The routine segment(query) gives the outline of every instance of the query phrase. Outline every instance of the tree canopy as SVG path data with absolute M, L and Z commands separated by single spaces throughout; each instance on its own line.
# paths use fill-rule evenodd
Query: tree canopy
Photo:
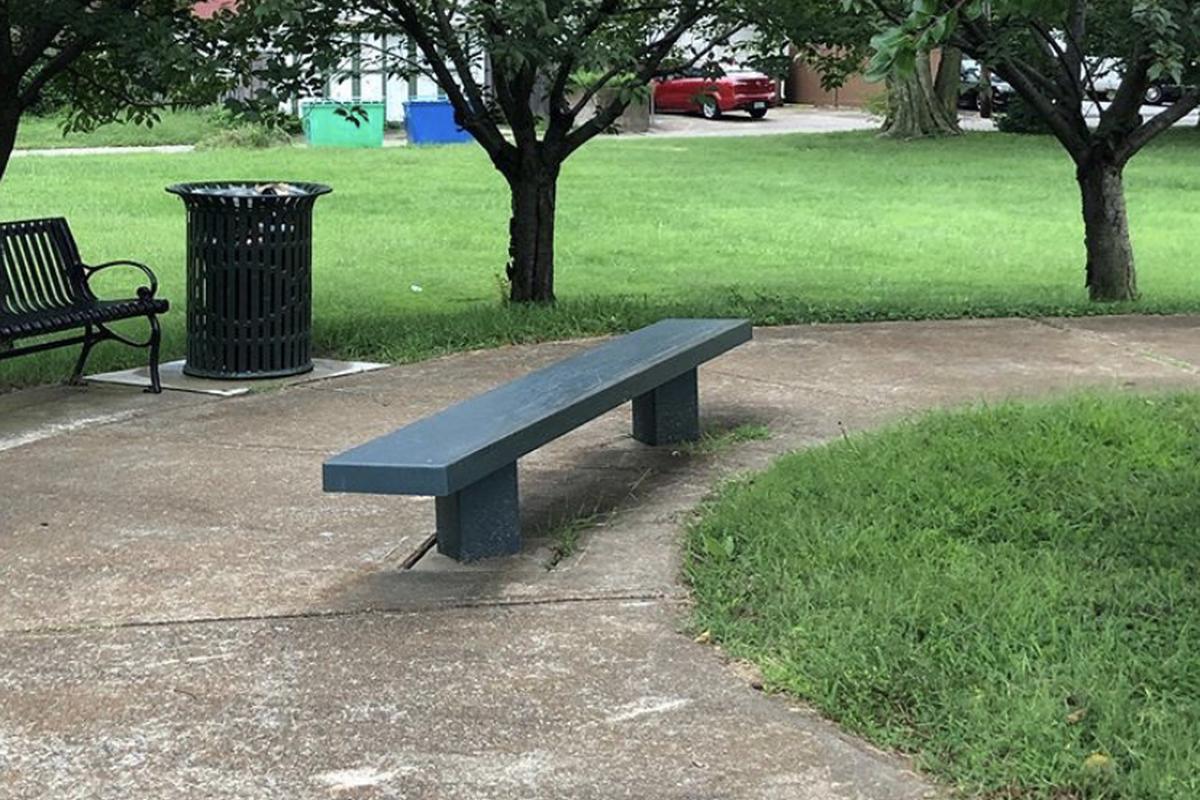
M 754 21 L 758 51 L 756 60 L 767 72 L 783 75 L 796 57 L 811 64 L 819 74 L 825 89 L 841 87 L 850 76 L 860 72 L 870 53 L 870 41 L 879 32 L 883 19 L 871 8 L 858 8 L 857 12 L 847 9 L 843 0 L 749 0 L 745 10 L 746 17 Z
M 1094 300 L 1132 300 L 1137 298 L 1136 276 L 1124 196 L 1123 171 L 1130 158 L 1200 104 L 1200 86 L 1193 84 L 1200 55 L 1200 0 L 910 0 L 901 14 L 880 0 L 862 0 L 891 20 L 892 26 L 875 38 L 871 74 L 878 76 L 914 69 L 920 54 L 938 45 L 954 45 L 994 69 L 1045 122 L 1073 160 L 1082 195 L 1087 247 L 1086 286 Z M 1184 87 L 1176 102 L 1152 114 L 1143 113 L 1143 100 L 1153 81 L 1168 80 Z M 1105 71 L 1117 72 L 1120 83 L 1110 98 L 1104 97 L 1098 80 Z
M 1194 75 L 1200 56 L 1200 0 L 969 0 L 913 0 L 905 16 L 888 12 L 895 25 L 874 39 L 875 54 L 868 73 L 880 77 L 895 69 L 910 70 L 920 52 L 942 44 L 952 44 L 991 66 L 1044 117 L 1059 140 L 1077 161 L 1099 146 L 1107 149 L 1123 164 L 1154 137 L 1200 105 L 1200 86 L 1188 86 L 1181 98 L 1163 111 L 1145 120 L 1140 117 L 1141 100 L 1152 81 L 1168 78 L 1180 84 Z M 1096 87 L 1098 77 L 1106 68 L 1120 72 L 1120 86 L 1109 103 L 1099 109 L 1099 126 L 1090 132 L 1082 103 L 1103 100 Z
M 0 0 L 0 178 L 11 153 L 21 115 L 49 96 L 60 102 L 69 128 L 84 130 L 112 120 L 152 123 L 165 105 L 196 105 L 213 102 L 232 83 L 239 64 L 235 43 L 228 30 L 218 33 L 231 17 L 208 20 L 198 17 L 187 0 Z
M 594 137 L 610 128 L 649 81 L 672 70 L 701 63 L 742 26 L 742 17 L 727 0 L 657 0 L 648 3 L 616 0 L 349 0 L 249 0 L 245 11 L 281 18 L 292 12 L 294 20 L 273 32 L 270 45 L 300 80 L 317 76 L 367 47 L 392 75 L 424 74 L 436 82 L 454 108 L 457 123 L 473 136 L 508 183 L 512 197 L 508 274 L 513 302 L 554 300 L 554 234 L 557 180 L 563 161 Z M 386 48 L 384 34 L 402 33 L 403 46 Z

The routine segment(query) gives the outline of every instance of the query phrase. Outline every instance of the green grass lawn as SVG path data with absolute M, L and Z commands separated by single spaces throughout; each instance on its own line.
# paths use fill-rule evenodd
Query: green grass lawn
M 91 132 L 63 134 L 61 119 L 52 116 L 38 117 L 27 114 L 22 120 L 18 134 L 17 149 L 53 149 L 75 147 L 94 147 L 196 144 L 202 139 L 219 131 L 222 127 L 209 110 L 163 111 L 160 121 L 151 127 L 140 125 L 116 123 L 105 125 Z
M 166 295 L 178 303 L 167 322 L 167 355 L 182 353 L 185 213 L 179 200 L 162 191 L 171 182 L 205 179 L 303 179 L 329 182 L 336 191 L 317 205 L 315 235 L 316 338 L 320 353 L 399 361 L 459 348 L 623 329 L 669 314 L 748 315 L 760 323 L 1047 313 L 1096 313 L 1084 299 L 1082 226 L 1070 163 L 1049 139 L 977 134 L 950 141 L 895 143 L 867 134 L 724 139 L 597 140 L 565 166 L 559 195 L 558 290 L 563 302 L 554 310 L 509 309 L 500 302 L 508 217 L 506 185 L 476 146 L 368 151 L 283 149 L 73 158 L 15 158 L 0 190 L 0 219 L 62 214 L 70 218 L 87 259 L 137 258 L 158 267 Z M 1200 135 L 1187 130 L 1148 150 L 1129 167 L 1129 199 L 1145 299 L 1135 309 L 1158 312 L 1200 309 L 1194 266 L 1200 242 Z M 14 384 L 59 379 L 69 370 L 70 353 L 58 353 L 0 364 L 0 383 Z M 136 363 L 140 355 L 109 344 L 97 352 L 99 368 Z
M 687 572 L 697 597 L 696 624 L 735 656 L 761 665 L 768 689 L 796 693 L 829 716 L 881 745 L 914 754 L 919 766 L 960 786 L 967 796 L 995 800 L 1195 800 L 1200 789 L 1200 395 L 1142 397 L 1094 395 L 1048 405 L 1006 405 L 930 417 L 784 458 L 765 474 L 728 487 L 690 532 Z

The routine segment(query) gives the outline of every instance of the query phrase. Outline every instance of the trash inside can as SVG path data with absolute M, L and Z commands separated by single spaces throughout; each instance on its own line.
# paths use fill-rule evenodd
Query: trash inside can
M 466 142 L 472 139 L 471 135 L 455 123 L 453 105 L 448 100 L 411 100 L 404 103 L 406 129 L 408 142 L 415 145 L 457 143 Z
M 187 209 L 187 352 L 184 374 L 203 378 L 242 379 L 282 377 L 311 371 L 311 295 L 312 211 L 316 198 L 333 190 L 326 185 L 311 183 L 249 182 L 179 183 L 166 190 L 181 197 Z
M 301 115 L 303 127 L 308 145 L 316 147 L 383 147 L 385 124 L 385 106 L 383 102 L 345 102 L 329 100 L 310 100 L 302 102 Z

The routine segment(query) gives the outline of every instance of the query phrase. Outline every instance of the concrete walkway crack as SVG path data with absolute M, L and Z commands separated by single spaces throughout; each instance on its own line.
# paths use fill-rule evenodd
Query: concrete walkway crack
M 135 620 L 106 623 L 84 623 L 60 626 L 37 626 L 0 631 L 0 639 L 30 636 L 68 636 L 107 631 L 133 630 L 266 622 L 282 622 L 316 620 L 333 620 L 363 617 L 420 614 L 494 608 L 535 608 L 560 605 L 567 606 L 610 603 L 655 603 L 682 604 L 687 602 L 687 593 L 682 590 L 678 591 L 580 593 L 550 597 L 461 599 L 418 604 L 340 609 L 330 609 L 288 613 L 253 615 L 235 615 L 157 620 Z
M 1142 358 L 1157 364 L 1192 374 L 1200 374 L 1200 367 L 1196 364 L 1164 354 L 1155 351 L 1152 346 L 1127 337 L 1117 337 L 1101 332 L 1084 329 L 1071 324 L 1073 320 L 1065 318 L 1061 319 L 1034 317 L 1032 321 L 1058 331 L 1086 338 L 1095 342 L 1106 344 L 1136 357 Z
M 801 386 L 808 392 L 823 395 L 840 400 L 862 400 L 862 395 L 848 392 L 844 392 L 826 387 L 807 385 L 798 381 L 794 382 L 761 378 L 720 369 L 714 366 L 708 370 L 709 374 L 720 375 L 728 378 L 753 384 L 758 384 L 784 390 L 794 390 Z

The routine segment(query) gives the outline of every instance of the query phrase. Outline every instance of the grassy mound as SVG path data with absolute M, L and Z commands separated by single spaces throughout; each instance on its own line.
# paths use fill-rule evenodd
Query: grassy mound
M 831 717 L 884 746 L 912 753 L 920 766 L 980 797 L 1193 800 L 1200 791 L 1200 396 L 1145 397 L 1090 396 L 1047 405 L 1011 405 L 935 415 L 885 431 L 787 457 L 762 476 L 729 487 L 691 532 L 687 570 L 698 600 L 697 624 L 733 654 L 761 664 L 769 687 L 800 695 Z

